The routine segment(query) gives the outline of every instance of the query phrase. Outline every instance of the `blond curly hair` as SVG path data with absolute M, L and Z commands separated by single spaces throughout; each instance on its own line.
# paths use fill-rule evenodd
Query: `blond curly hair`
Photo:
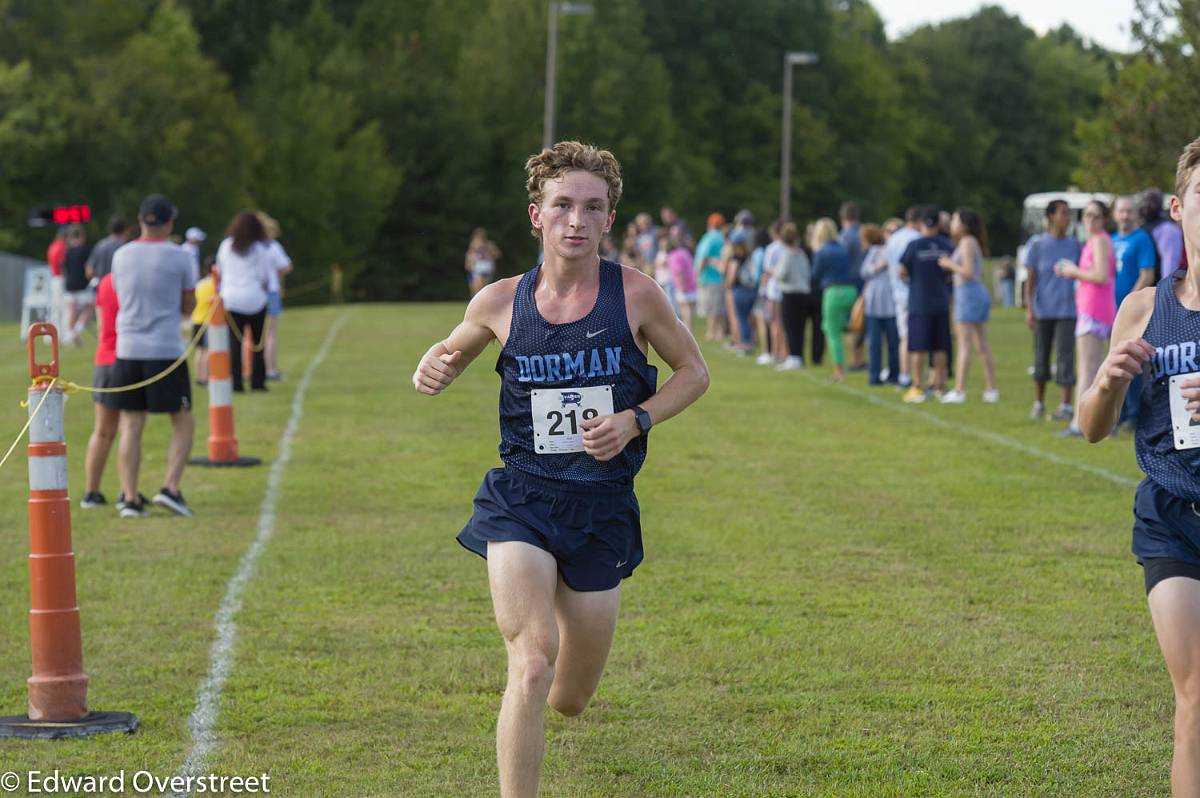
M 540 206 L 544 198 L 544 185 L 547 180 L 558 178 L 570 171 L 586 171 L 604 179 L 608 188 L 608 213 L 614 211 L 620 199 L 623 187 L 620 166 L 615 157 L 610 151 L 576 141 L 563 141 L 530 157 L 525 164 L 527 179 L 527 190 L 530 203 Z M 532 227 L 531 234 L 536 238 L 541 239 L 541 230 Z

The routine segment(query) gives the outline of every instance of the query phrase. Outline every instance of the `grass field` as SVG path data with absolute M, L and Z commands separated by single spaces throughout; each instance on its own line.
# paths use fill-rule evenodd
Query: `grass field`
M 903 407 L 893 389 L 867 389 L 857 374 L 845 388 L 824 384 L 825 372 L 780 374 L 706 346 L 713 387 L 687 414 L 656 429 L 639 483 L 647 559 L 625 588 L 617 640 L 594 706 L 579 719 L 550 716 L 543 795 L 582 798 L 665 796 L 1167 796 L 1173 699 L 1145 608 L 1140 571 L 1128 553 L 1135 467 L 1128 439 L 1095 445 L 1053 437 L 1058 426 L 1028 421 L 1030 339 L 1018 311 L 1003 310 L 992 323 L 1003 401 L 983 406 L 977 365 L 966 406 Z M 270 775 L 272 794 L 288 796 L 494 796 L 493 726 L 504 677 L 504 650 L 492 623 L 484 564 L 454 543 L 484 470 L 498 462 L 494 348 L 439 399 L 417 396 L 408 381 L 419 354 L 461 316 L 457 305 L 397 305 L 290 311 L 284 317 L 282 366 L 290 379 L 236 403 L 242 452 L 274 459 L 298 377 L 339 314 L 349 313 L 332 351 L 314 376 L 283 483 L 275 530 L 237 616 L 236 660 L 222 697 L 212 772 Z M 53 770 L 96 775 L 145 769 L 166 777 L 179 768 L 191 745 L 187 721 L 208 666 L 215 609 L 256 531 L 267 466 L 251 471 L 188 471 L 183 488 L 198 517 L 119 520 L 111 509 L 73 512 L 90 702 L 95 709 L 134 711 L 142 722 L 138 734 L 53 743 L 0 742 L 0 771 Z M 23 713 L 28 672 L 27 478 L 21 450 L 0 474 L 0 714 Z M 0 423 L 7 440 L 20 429 L 26 379 L 15 327 L 0 328 Z M 78 394 L 66 409 L 73 499 L 81 496 L 91 402 Z M 147 432 L 143 493 L 160 485 L 168 425 L 158 418 Z M 64 353 L 64 375 L 81 383 L 91 375 L 85 350 Z M 203 450 L 207 427 L 201 391 L 197 447 Z M 111 502 L 118 490 L 114 462 L 103 484 Z

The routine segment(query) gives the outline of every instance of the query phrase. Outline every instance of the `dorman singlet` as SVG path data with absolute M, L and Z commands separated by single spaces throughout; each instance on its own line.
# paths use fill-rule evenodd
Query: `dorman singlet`
M 1135 450 L 1138 465 L 1152 480 L 1173 495 L 1192 502 L 1200 502 L 1200 449 L 1176 450 L 1168 390 L 1170 378 L 1174 375 L 1200 373 L 1200 311 L 1189 310 L 1181 305 L 1173 288 L 1186 272 L 1180 271 L 1161 280 L 1157 285 L 1154 309 L 1142 337 L 1156 349 L 1140 397 L 1138 424 L 1135 437 Z
M 534 300 L 540 264 L 523 275 L 516 289 L 509 336 L 495 366 L 502 379 L 499 400 L 500 456 L 507 466 L 547 479 L 631 485 L 647 454 L 647 436 L 636 437 L 614 459 L 601 463 L 580 449 L 581 422 L 586 418 L 626 410 L 647 400 L 656 390 L 657 373 L 635 341 L 627 318 L 621 265 L 601 259 L 599 292 L 592 310 L 578 321 L 555 325 L 543 319 Z

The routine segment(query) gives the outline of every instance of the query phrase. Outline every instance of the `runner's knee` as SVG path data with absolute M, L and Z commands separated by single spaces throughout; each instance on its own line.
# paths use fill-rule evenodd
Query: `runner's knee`
M 579 715 L 585 710 L 590 702 L 591 694 L 573 690 L 556 690 L 551 692 L 549 699 L 549 703 L 553 709 L 562 715 L 572 717 Z
M 1200 734 L 1200 672 L 1194 672 L 1175 680 L 1176 715 L 1193 734 Z
M 523 696 L 532 700 L 542 701 L 548 696 L 554 677 L 554 662 L 543 651 L 532 651 L 510 655 L 509 682 L 510 688 L 515 687 Z

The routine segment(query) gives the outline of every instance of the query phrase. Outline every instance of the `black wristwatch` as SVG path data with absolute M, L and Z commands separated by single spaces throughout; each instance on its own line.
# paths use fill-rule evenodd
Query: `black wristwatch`
M 635 415 L 640 434 L 645 435 L 649 432 L 653 424 L 650 414 L 640 406 L 634 406 L 632 409 Z

